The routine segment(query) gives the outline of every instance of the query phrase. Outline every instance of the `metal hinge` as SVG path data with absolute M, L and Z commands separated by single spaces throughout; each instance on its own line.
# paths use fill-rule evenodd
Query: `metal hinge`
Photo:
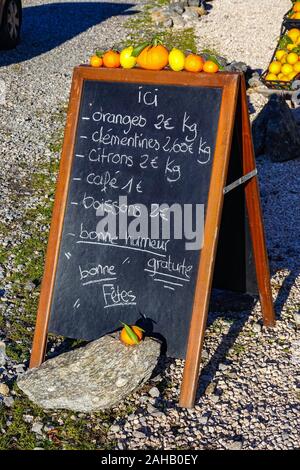
M 233 189 L 240 185 L 244 183 L 253 177 L 257 175 L 257 170 L 255 167 L 255 169 L 243 176 L 238 179 L 224 188 L 223 190 L 223 194 L 226 194 Z

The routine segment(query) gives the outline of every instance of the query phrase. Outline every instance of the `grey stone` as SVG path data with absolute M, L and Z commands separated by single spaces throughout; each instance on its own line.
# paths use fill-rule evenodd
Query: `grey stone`
M 160 342 L 148 337 L 137 346 L 126 346 L 120 342 L 117 335 L 107 335 L 97 340 L 92 342 L 85 346 L 63 354 L 48 360 L 39 367 L 26 372 L 17 382 L 21 390 L 35 403 L 45 409 L 66 409 L 83 412 L 89 412 L 109 408 L 116 405 L 132 392 L 149 379 L 157 363 L 160 352 Z
M 30 281 L 27 281 L 24 287 L 25 290 L 29 291 L 33 291 L 35 289 L 35 285 L 32 281 L 28 280 Z
M 42 434 L 43 423 L 35 422 L 37 423 L 34 423 L 31 429 L 32 431 L 33 432 L 37 434 Z
M 11 397 L 4 397 L 3 401 L 5 406 L 9 408 L 11 408 L 12 407 L 14 403 L 14 399 Z
M 4 366 L 7 360 L 6 352 L 5 347 L 5 343 L 1 341 L 0 342 L 0 367 Z
M 149 391 L 149 395 L 154 398 L 156 398 L 160 396 L 160 393 L 157 387 L 152 387 Z
M 210 383 L 206 388 L 205 391 L 205 395 L 210 395 L 214 392 L 215 388 L 215 384 L 214 383 Z
M 195 9 L 191 8 L 186 8 L 183 14 L 182 13 L 182 18 L 188 21 L 191 20 L 197 19 L 199 16 L 198 12 Z
M 145 433 L 144 433 L 140 431 L 133 431 L 133 433 L 132 433 L 135 438 L 140 439 L 145 439 L 146 437 Z
M 297 327 L 300 327 L 300 313 L 295 312 L 294 315 L 294 320 L 296 324 Z
M 202 0 L 187 0 L 187 2 L 188 6 L 192 6 L 196 7 L 200 6 L 202 2 L 200 1 Z
M 110 430 L 111 432 L 116 433 L 120 431 L 120 426 L 118 425 L 112 425 L 110 428 Z
M 183 18 L 178 15 L 173 15 L 175 16 L 172 16 L 173 23 L 173 27 L 176 29 L 180 29 L 185 27 L 186 24 Z
M 232 442 L 226 443 L 225 445 L 226 449 L 231 450 L 241 450 L 242 448 L 242 442 L 238 441 L 234 441 Z
M 219 370 L 222 371 L 226 371 L 227 370 L 229 366 L 225 364 L 220 364 L 219 366 Z
M 279 96 L 272 95 L 267 103 L 254 121 L 252 127 L 253 140 L 256 156 L 263 155 L 268 155 L 273 162 L 281 162 L 294 159 L 300 156 L 300 129 L 290 109 L 284 99 Z
M 32 423 L 33 421 L 33 416 L 31 415 L 23 415 L 23 421 L 27 423 Z
M 258 333 L 260 333 L 262 329 L 261 325 L 258 323 L 254 323 L 252 326 L 252 328 L 253 332 Z
M 171 28 L 173 25 L 173 20 L 172 18 L 168 18 L 165 22 L 164 20 L 163 26 L 166 28 Z
M 9 395 L 9 388 L 6 384 L 2 383 L 0 383 L 0 393 L 2 396 L 6 396 Z

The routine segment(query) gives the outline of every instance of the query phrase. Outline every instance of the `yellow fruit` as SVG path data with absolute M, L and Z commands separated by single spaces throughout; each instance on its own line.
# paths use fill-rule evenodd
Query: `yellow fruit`
M 133 68 L 136 64 L 137 58 L 132 56 L 133 48 L 134 47 L 130 46 L 122 50 L 120 54 L 120 63 L 122 67 L 126 69 L 129 69 Z
M 295 72 L 300 73 L 300 61 L 299 61 L 295 64 L 294 64 L 293 68 Z
M 266 75 L 266 80 L 271 81 L 277 80 L 277 77 L 274 73 L 270 73 Z
M 185 62 L 185 57 L 184 53 L 180 50 L 175 48 L 173 48 L 169 54 L 169 64 L 170 68 L 174 71 L 179 71 L 183 70 Z
M 285 81 L 286 82 L 290 81 L 288 77 L 289 76 L 284 75 L 281 79 L 281 81 Z
M 294 13 L 292 16 L 293 19 L 299 20 L 300 18 L 300 12 L 296 12 L 298 13 Z
M 274 61 L 270 63 L 269 68 L 269 72 L 276 75 L 279 73 L 280 73 L 281 69 L 281 63 L 278 61 Z
M 288 56 L 287 52 L 282 58 L 281 61 L 280 59 L 281 64 L 285 64 L 287 61 L 287 54 Z
M 296 45 L 298 44 L 292 43 L 294 44 L 288 44 L 287 47 L 288 50 L 291 51 L 298 46 Z
M 284 64 L 283 66 L 282 64 L 281 71 L 282 73 L 287 76 L 292 72 L 294 71 L 293 66 L 289 64 Z
M 296 77 L 297 74 L 298 73 L 294 71 L 292 72 L 288 75 L 288 79 L 291 81 L 292 80 Z
M 298 61 L 298 55 L 294 52 L 292 52 L 288 54 L 287 59 L 287 63 L 291 65 L 293 65 L 297 63 Z
M 293 42 L 296 42 L 300 34 L 300 32 L 298 28 L 292 28 L 292 29 L 288 31 L 287 35 L 291 38 Z
M 283 73 L 279 73 L 281 74 L 278 74 L 278 79 L 281 80 L 282 80 L 282 79 L 285 75 Z
M 275 56 L 278 61 L 280 61 L 286 54 L 285 50 L 277 50 Z

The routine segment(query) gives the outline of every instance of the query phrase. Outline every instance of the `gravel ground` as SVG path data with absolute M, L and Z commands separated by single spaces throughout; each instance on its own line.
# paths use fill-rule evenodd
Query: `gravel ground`
M 299 160 L 273 165 L 266 156 L 258 161 L 262 199 L 272 278 L 272 286 L 278 322 L 275 329 L 267 330 L 262 326 L 259 303 L 249 312 L 211 312 L 203 354 L 203 367 L 196 407 L 192 410 L 184 410 L 177 407 L 183 362 L 179 360 L 162 360 L 156 376 L 143 390 L 129 397 L 117 408 L 113 410 L 113 420 L 109 423 L 108 439 L 113 447 L 120 449 L 160 448 L 169 449 L 299 449 L 300 350 L 299 319 L 299 234 L 300 220 L 298 192 L 299 188 Z M 0 77 L 5 81 L 7 89 L 6 104 L 0 107 L 1 153 L 1 205 L 0 210 L 3 233 L 1 240 L 2 247 L 10 254 L 15 244 L 31 236 L 31 221 L 24 221 L 24 211 L 44 201 L 30 188 L 30 176 L 54 154 L 48 147 L 54 134 L 61 129 L 61 122 L 53 117 L 60 113 L 69 93 L 71 73 L 73 66 L 86 60 L 95 48 L 112 45 L 126 34 L 122 24 L 127 17 L 129 2 L 113 2 L 114 7 L 106 4 L 100 15 L 94 2 L 75 8 L 69 3 L 56 1 L 46 4 L 41 1 L 25 1 L 23 40 L 17 51 L 0 54 Z M 250 8 L 245 0 L 213 0 L 211 13 L 199 25 L 199 45 L 213 47 L 230 59 L 245 61 L 254 68 L 264 68 L 267 64 L 276 42 L 283 14 L 289 8 L 290 0 L 283 0 L 277 4 L 274 0 L 253 0 Z M 14 299 L 11 293 L 13 270 L 22 271 L 22 266 L 15 267 L 12 254 L 0 268 L 1 292 L 0 307 L 8 329 L 10 317 L 14 315 Z M 0 382 L 6 382 L 11 389 L 12 380 L 24 370 L 24 365 L 10 360 L 4 364 L 0 343 Z M 42 448 L 44 437 L 51 427 L 39 417 L 24 413 L 23 421 L 32 424 L 32 432 L 40 436 Z M 6 409 L 13 406 L 15 392 L 2 388 L 3 405 Z M 102 426 L 101 419 L 96 416 L 74 415 L 74 420 L 96 421 L 95 427 Z M 257 111 L 262 107 L 263 99 L 255 97 L 252 103 Z M 37 30 L 35 20 L 43 14 L 48 21 L 40 22 Z M 8 345 L 8 339 L 0 327 L 0 337 Z M 4 435 L 12 423 L 8 421 L 1 430 Z M 56 417 L 57 425 L 64 426 L 64 418 Z M 34 286 L 28 284 L 28 290 L 34 290 Z

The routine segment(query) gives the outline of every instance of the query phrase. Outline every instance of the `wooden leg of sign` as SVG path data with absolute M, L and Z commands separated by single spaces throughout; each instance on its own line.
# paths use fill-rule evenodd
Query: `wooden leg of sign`
M 275 318 L 270 281 L 270 276 L 268 259 L 266 246 L 261 206 L 257 176 L 245 183 L 245 196 L 251 235 L 258 287 L 264 323 L 267 326 L 273 326 L 275 323 Z M 255 169 L 256 165 L 250 125 L 244 75 L 242 74 L 238 109 L 241 113 L 242 141 L 243 165 L 243 174 L 246 174 Z
M 192 408 L 194 405 L 198 382 L 202 347 L 204 338 L 208 312 L 216 251 L 223 203 L 223 191 L 226 181 L 236 109 L 237 95 L 239 87 L 239 77 L 235 75 L 232 78 L 231 82 L 223 91 L 223 95 L 219 121 L 218 135 L 217 139 L 210 185 L 204 234 L 204 244 L 201 253 L 200 262 L 195 291 L 194 302 L 184 370 L 179 404 L 181 407 Z

